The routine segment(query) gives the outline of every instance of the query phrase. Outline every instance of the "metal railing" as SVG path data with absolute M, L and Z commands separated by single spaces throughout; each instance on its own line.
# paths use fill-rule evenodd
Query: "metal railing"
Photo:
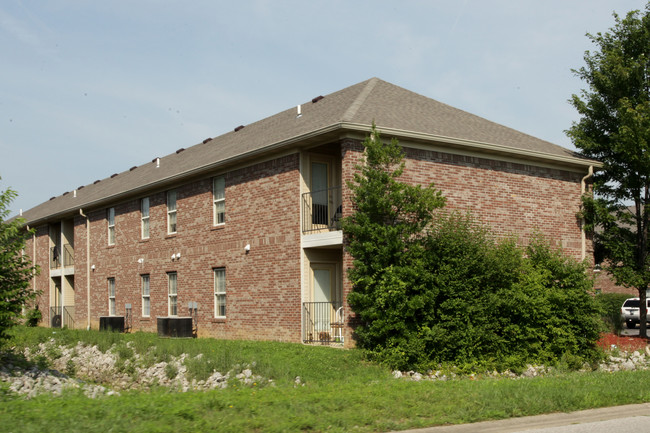
M 50 308 L 50 314 L 49 318 L 50 322 L 50 327 L 54 328 L 58 328 L 67 327 L 73 329 L 74 327 L 74 320 L 75 306 L 54 306 Z
M 342 186 L 337 186 L 322 190 L 309 192 L 302 194 L 302 218 L 303 224 L 302 229 L 303 233 L 317 231 L 340 230 L 340 224 L 342 209 Z
M 73 246 L 69 244 L 65 244 L 64 246 L 63 257 L 63 266 L 73 266 L 74 264 L 74 248 Z
M 341 302 L 305 302 L 303 305 L 303 342 L 308 343 L 344 343 L 344 333 L 345 319 L 344 310 Z
M 67 327 L 71 329 L 74 329 L 75 321 L 74 323 L 75 311 L 75 307 L 73 306 L 64 306 L 63 308 L 62 321 L 62 325 L 63 327 Z
M 62 307 L 60 306 L 54 306 L 50 308 L 49 321 L 50 327 L 55 328 L 61 328 L 62 326 Z

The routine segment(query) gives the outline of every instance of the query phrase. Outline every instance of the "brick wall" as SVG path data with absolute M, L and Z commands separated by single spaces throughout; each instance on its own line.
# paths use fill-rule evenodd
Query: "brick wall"
M 406 148 L 405 171 L 402 179 L 413 184 L 429 185 L 432 181 L 447 199 L 446 210 L 469 211 L 481 221 L 489 225 L 493 233 L 502 238 L 515 234 L 522 244 L 526 244 L 536 232 L 542 233 L 551 244 L 562 248 L 566 254 L 580 260 L 582 255 L 581 227 L 576 215 L 579 209 L 581 190 L 581 178 L 587 173 L 580 173 L 469 156 L 456 155 L 435 151 Z M 361 143 L 346 139 L 342 144 L 342 168 L 343 184 L 353 180 L 354 166 L 359 163 L 363 150 Z M 350 191 L 343 190 L 343 215 L 348 216 L 352 209 Z M 352 258 L 344 252 L 343 265 L 346 270 L 352 266 Z M 343 285 L 345 299 L 352 288 L 347 278 Z M 586 258 L 592 258 L 592 243 L 587 239 Z
M 226 173 L 226 223 L 221 226 L 213 226 L 212 179 L 208 178 L 177 186 L 177 234 L 167 235 L 166 190 L 150 194 L 150 239 L 141 239 L 140 197 L 115 205 L 115 245 L 108 246 L 106 208 L 88 211 L 90 239 L 90 264 L 96 268 L 90 271 L 90 322 L 93 329 L 98 329 L 99 317 L 108 315 L 108 278 L 116 278 L 116 315 L 124 315 L 126 303 L 132 304 L 133 330 L 156 331 L 157 317 L 168 316 L 168 272 L 176 272 L 178 280 L 178 316 L 188 316 L 188 301 L 198 302 L 198 334 L 222 338 L 265 339 L 300 341 L 300 290 L 299 185 L 298 155 L 295 154 Z M 87 322 L 86 219 L 78 215 L 75 219 L 75 291 L 76 327 L 85 327 Z M 227 311 L 225 319 L 215 319 L 213 268 L 226 268 Z M 142 317 L 141 277 L 150 274 L 150 318 Z M 252 247 L 247 255 L 243 249 L 248 243 Z M 179 252 L 180 259 L 170 259 Z

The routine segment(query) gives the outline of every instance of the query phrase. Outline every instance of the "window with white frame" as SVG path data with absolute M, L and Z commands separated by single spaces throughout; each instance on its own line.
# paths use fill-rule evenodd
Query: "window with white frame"
M 150 220 L 149 207 L 149 198 L 147 197 L 141 199 L 141 239 L 149 239 L 149 224 Z
M 170 272 L 166 275 L 168 275 L 168 316 L 177 316 L 178 311 L 177 306 L 177 272 Z
M 108 240 L 108 244 L 110 245 L 114 245 L 115 243 L 115 209 L 112 207 L 108 209 L 107 210 Z
M 108 298 L 109 316 L 114 316 L 116 313 L 116 300 L 115 296 L 116 292 L 115 283 L 115 278 L 108 278 Z
M 168 230 L 168 234 L 176 233 L 177 229 L 177 202 L 176 204 L 177 195 L 176 190 L 171 190 L 167 192 L 167 212 Z
M 214 268 L 214 286 L 215 308 L 215 317 L 220 318 L 225 318 L 226 314 L 226 281 L 225 268 Z
M 141 276 L 141 281 L 142 303 L 142 317 L 150 317 L 150 276 L 147 274 Z
M 222 176 L 213 178 L 213 217 L 214 225 L 220 225 L 225 223 L 225 178 Z

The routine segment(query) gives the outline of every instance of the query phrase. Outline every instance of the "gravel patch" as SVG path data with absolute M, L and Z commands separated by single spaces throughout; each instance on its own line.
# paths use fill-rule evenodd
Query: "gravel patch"
M 118 349 L 114 347 L 104 353 L 95 346 L 89 346 L 79 343 L 73 347 L 59 346 L 53 338 L 35 348 L 26 348 L 20 353 L 0 353 L 0 381 L 9 383 L 9 391 L 30 398 L 43 394 L 59 395 L 67 389 L 78 389 L 91 398 L 103 396 L 117 395 L 124 390 L 148 390 L 153 387 L 165 387 L 175 391 L 186 392 L 192 390 L 201 391 L 225 388 L 232 384 L 240 386 L 271 386 L 274 382 L 253 373 L 254 365 L 236 366 L 228 372 L 215 371 L 205 380 L 190 379 L 184 362 L 190 357 L 186 353 L 176 357 L 170 355 L 168 361 L 147 365 L 144 357 L 134 351 L 131 343 L 127 343 L 126 350 L 131 352 L 126 360 L 121 358 Z

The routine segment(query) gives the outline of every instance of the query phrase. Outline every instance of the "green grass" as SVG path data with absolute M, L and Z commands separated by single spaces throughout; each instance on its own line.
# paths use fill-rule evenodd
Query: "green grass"
M 157 388 L 149 392 L 124 392 L 119 396 L 90 399 L 76 392 L 69 392 L 60 397 L 42 396 L 29 400 L 6 393 L 0 384 L 0 424 L 5 432 L 47 432 L 51 431 L 82 432 L 190 432 L 213 431 L 225 432 L 350 431 L 382 431 L 461 423 L 650 401 L 650 371 L 610 373 L 565 373 L 529 379 L 461 379 L 444 382 L 394 380 L 387 369 L 364 362 L 359 351 L 268 342 L 222 341 L 209 339 L 189 340 L 159 339 L 153 334 L 109 334 L 94 332 L 39 329 L 34 330 L 19 328 L 12 343 L 19 346 L 30 345 L 53 337 L 72 346 L 79 340 L 107 349 L 115 344 L 119 347 L 132 340 L 135 352 L 150 354 L 152 360 L 185 352 L 193 357 L 202 352 L 206 365 L 193 367 L 199 376 L 214 365 L 218 370 L 255 362 L 254 373 L 273 379 L 277 385 L 260 388 L 236 386 L 216 391 L 179 393 Z M 306 386 L 294 386 L 295 376 L 300 376 Z M 120 349 L 128 357 L 127 349 Z

